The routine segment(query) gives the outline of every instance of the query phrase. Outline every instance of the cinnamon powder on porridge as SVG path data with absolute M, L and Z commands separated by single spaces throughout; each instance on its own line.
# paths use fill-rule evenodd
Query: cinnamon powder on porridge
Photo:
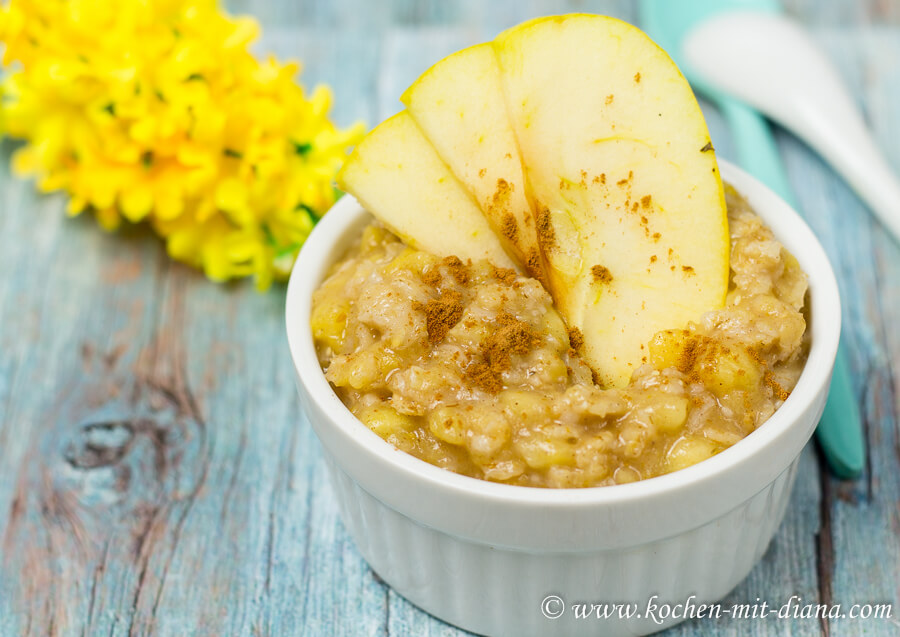
M 511 355 L 525 355 L 539 345 L 541 339 L 529 324 L 519 320 L 507 312 L 501 312 L 497 318 L 497 329 L 487 336 L 481 344 L 479 349 L 482 360 L 470 364 L 465 371 L 466 378 L 474 385 L 490 393 L 496 393 L 502 388 L 501 377 L 502 373 L 511 367 Z
M 419 302 L 413 303 L 413 309 L 424 312 L 426 317 L 426 326 L 429 343 L 434 344 L 441 342 L 452 327 L 458 323 L 463 314 L 462 294 L 454 290 L 446 290 L 436 299 L 432 299 L 423 304 Z
M 498 267 L 492 265 L 492 275 L 502 283 L 506 285 L 512 285 L 516 279 L 516 272 L 509 268 Z
M 467 265 L 462 262 L 457 256 L 451 255 L 442 259 L 440 264 L 447 268 L 448 272 L 456 281 L 460 285 L 467 285 L 469 278 L 469 273 Z M 438 287 L 442 280 L 442 275 L 439 267 L 432 267 L 422 275 L 423 282 L 432 287 Z
M 451 275 L 459 285 L 466 285 L 469 280 L 469 274 L 468 267 L 456 256 L 451 255 L 444 258 L 442 262 L 444 266 L 448 269 Z

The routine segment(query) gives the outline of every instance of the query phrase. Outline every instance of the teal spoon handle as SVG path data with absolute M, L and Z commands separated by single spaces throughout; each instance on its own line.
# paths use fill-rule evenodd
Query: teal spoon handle
M 832 378 L 830 391 L 822 417 L 816 429 L 816 435 L 830 469 L 838 478 L 847 479 L 859 477 L 865 464 L 865 449 L 861 421 L 857 403 L 851 387 L 850 378 L 844 348 L 839 346 Z M 796 210 L 797 208 L 769 123 L 756 111 L 742 103 L 718 96 L 717 103 L 728 122 L 736 145 L 738 162 L 748 172 L 771 188 Z

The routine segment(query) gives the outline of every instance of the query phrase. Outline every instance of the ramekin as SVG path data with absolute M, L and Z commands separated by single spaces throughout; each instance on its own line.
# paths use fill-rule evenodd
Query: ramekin
M 733 165 L 720 160 L 722 177 L 744 195 L 809 275 L 811 347 L 807 364 L 794 391 L 779 410 L 755 432 L 725 451 L 694 466 L 667 475 L 625 485 L 579 489 L 541 489 L 490 483 L 442 470 L 394 448 L 357 420 L 335 395 L 317 362 L 309 321 L 313 291 L 370 218 L 352 197 L 344 196 L 316 227 L 300 254 L 289 283 L 286 307 L 287 334 L 305 415 L 321 441 L 344 524 L 368 563 L 394 590 L 429 613 L 467 630 L 488 635 L 608 635 L 647 634 L 679 622 L 682 611 L 665 618 L 647 611 L 648 602 L 680 604 L 692 597 L 695 604 L 721 599 L 745 577 L 764 552 L 781 521 L 792 489 L 799 456 L 822 414 L 840 334 L 840 299 L 833 271 L 820 244 L 803 220 L 771 190 Z M 634 603 L 638 617 L 577 618 L 574 603 Z

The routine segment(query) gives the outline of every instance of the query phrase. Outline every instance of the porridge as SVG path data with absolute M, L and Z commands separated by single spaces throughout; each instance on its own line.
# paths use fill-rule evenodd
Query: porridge
M 345 258 L 335 265 L 314 296 L 311 322 L 318 355 L 329 382 L 356 417 L 393 446 L 435 465 L 472 477 L 518 485 L 561 488 L 611 485 L 653 477 L 695 464 L 738 442 L 767 420 L 789 395 L 802 371 L 808 348 L 803 310 L 807 284 L 799 265 L 740 196 L 726 187 L 731 238 L 731 270 L 726 307 L 706 313 L 685 328 L 660 332 L 645 346 L 643 362 L 623 389 L 604 389 L 593 383 L 592 372 L 579 355 L 583 337 L 577 330 L 568 330 L 541 283 L 485 261 L 466 262 L 454 257 L 442 258 L 410 248 L 378 224 L 369 225 Z

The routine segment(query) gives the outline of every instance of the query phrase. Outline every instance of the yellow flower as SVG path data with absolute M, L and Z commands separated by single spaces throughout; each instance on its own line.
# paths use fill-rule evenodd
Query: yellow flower
M 361 124 L 341 131 L 328 119 L 332 93 L 320 86 L 308 97 L 296 80 L 300 64 L 255 59 L 247 49 L 260 30 L 254 20 L 225 16 L 213 0 L 12 0 L 0 9 L 0 39 L 5 47 L 3 62 L 9 69 L 0 87 L 0 125 L 6 134 L 26 141 L 13 157 L 14 172 L 35 177 L 41 191 L 67 190 L 69 215 L 91 210 L 103 228 L 114 229 L 124 222 L 147 222 L 165 239 L 169 255 L 201 269 L 214 281 L 253 276 L 261 289 L 289 274 L 297 253 L 316 221 L 337 199 L 332 181 L 348 150 L 364 133 Z

